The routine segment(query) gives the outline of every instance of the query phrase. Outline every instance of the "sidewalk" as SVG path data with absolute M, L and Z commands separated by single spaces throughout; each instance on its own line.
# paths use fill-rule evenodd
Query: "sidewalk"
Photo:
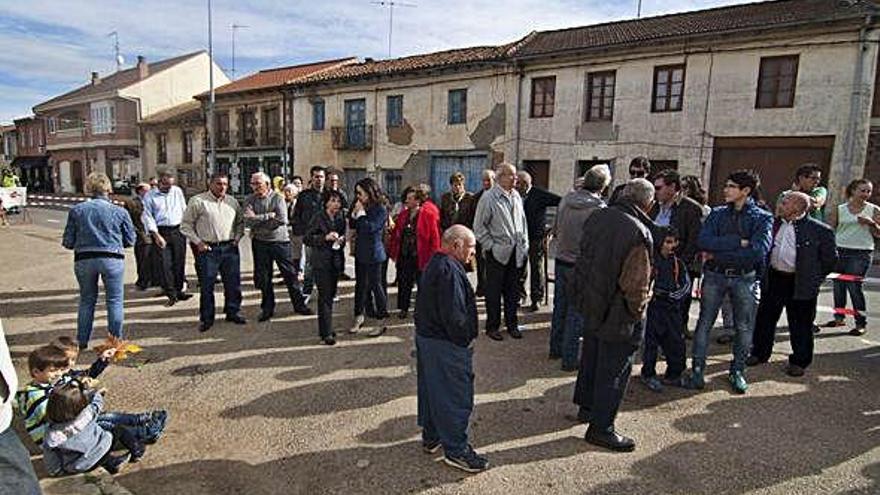
M 121 486 L 111 475 L 100 469 L 92 473 L 60 478 L 48 478 L 41 480 L 41 485 L 44 495 L 132 495 L 130 491 Z

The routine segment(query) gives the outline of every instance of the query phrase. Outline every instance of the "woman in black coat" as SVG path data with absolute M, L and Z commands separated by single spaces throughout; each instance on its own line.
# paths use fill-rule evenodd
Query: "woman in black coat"
M 325 345 L 335 345 L 336 341 L 332 325 L 333 300 L 336 294 L 339 275 L 344 269 L 344 249 L 346 229 L 346 223 L 342 208 L 343 199 L 340 193 L 334 190 L 325 190 L 322 197 L 324 209 L 312 218 L 304 237 L 304 243 L 312 249 L 312 265 L 318 292 L 318 313 L 319 335 Z

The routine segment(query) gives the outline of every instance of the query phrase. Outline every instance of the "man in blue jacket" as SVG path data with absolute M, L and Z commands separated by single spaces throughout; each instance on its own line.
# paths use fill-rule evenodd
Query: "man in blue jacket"
M 753 348 L 746 364 L 750 366 L 768 362 L 774 345 L 776 327 L 784 307 L 786 313 L 792 350 L 786 373 L 794 377 L 803 376 L 805 369 L 811 364 L 813 356 L 813 329 L 819 290 L 825 278 L 833 269 L 837 261 L 836 245 L 834 231 L 828 226 L 808 214 L 811 208 L 811 198 L 805 192 L 789 191 L 783 197 L 779 210 L 782 215 L 775 223 L 773 241 L 769 257 L 769 266 L 763 287 L 764 293 L 757 311 Z
M 692 353 L 692 370 L 689 382 L 690 388 L 701 389 L 705 386 L 704 378 L 709 332 L 715 321 L 725 295 L 729 294 L 734 309 L 735 335 L 733 349 L 733 361 L 730 367 L 729 380 L 735 392 L 744 394 L 748 387 L 744 374 L 746 360 L 751 348 L 755 317 L 759 296 L 759 282 L 765 259 L 770 247 L 772 223 L 772 215 L 757 206 L 752 196 L 759 185 L 759 178 L 756 172 L 749 170 L 739 170 L 730 174 L 724 185 L 724 197 L 727 204 L 713 209 L 704 223 L 698 238 L 698 248 L 704 252 L 705 265 L 700 314 L 695 332 Z

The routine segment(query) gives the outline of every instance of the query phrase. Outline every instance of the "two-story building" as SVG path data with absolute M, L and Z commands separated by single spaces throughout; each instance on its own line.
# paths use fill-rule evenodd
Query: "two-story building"
M 305 175 L 312 165 L 330 166 L 344 171 L 346 186 L 350 190 L 356 181 L 368 174 L 375 176 L 394 201 L 405 184 L 430 181 L 436 191 L 444 190 L 451 172 L 461 170 L 467 175 L 469 189 L 479 188 L 480 172 L 503 158 L 509 88 L 509 65 L 504 59 L 511 46 L 465 48 L 388 60 L 368 60 L 321 73 L 291 85 L 285 91 L 293 103 L 290 108 L 295 139 L 294 158 L 296 173 Z
M 288 123 L 282 116 L 288 115 L 286 102 L 281 87 L 307 77 L 357 62 L 353 57 L 263 70 L 215 89 L 215 148 L 217 169 L 229 175 L 231 192 L 236 195 L 250 194 L 249 175 L 257 171 L 263 171 L 272 176 L 289 176 L 291 172 L 290 164 L 295 137 L 290 133 Z M 195 97 L 202 102 L 203 112 L 207 112 L 209 94 L 204 93 Z
M 224 84 L 229 80 L 219 67 L 212 63 L 204 50 L 149 64 L 143 57 L 138 57 L 137 66 L 102 77 L 94 71 L 89 84 L 35 106 L 34 113 L 46 121 L 47 147 L 55 176 L 55 186 L 62 192 L 82 192 L 83 177 L 94 171 L 106 172 L 113 180 L 139 180 L 142 176 L 140 151 L 141 143 L 138 122 L 157 113 L 188 101 L 209 87 L 209 75 L 212 70 L 214 81 Z
M 51 192 L 55 191 L 53 184 L 53 175 L 48 160 L 48 156 L 46 152 L 46 142 L 45 125 L 43 119 L 38 116 L 30 116 L 14 120 L 16 140 L 14 146 L 16 155 L 12 162 L 12 167 L 17 173 L 23 185 L 33 192 Z
M 204 146 L 206 142 L 205 120 L 200 101 L 191 100 L 185 103 L 157 113 L 140 121 L 142 144 L 141 155 L 143 167 L 143 179 L 155 178 L 160 171 L 169 170 L 176 172 L 178 185 L 183 189 L 187 196 L 204 191 L 206 182 L 204 155 Z

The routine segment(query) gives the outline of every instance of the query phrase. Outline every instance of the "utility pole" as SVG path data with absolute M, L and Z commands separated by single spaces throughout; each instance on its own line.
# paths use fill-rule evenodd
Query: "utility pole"
M 247 28 L 250 26 L 233 23 L 231 26 L 232 34 L 232 58 L 231 69 L 232 79 L 234 82 L 236 73 L 235 62 L 235 43 L 237 30 L 243 28 Z
M 214 113 L 215 97 L 213 75 L 214 62 L 213 61 L 212 36 L 212 1 L 208 0 L 208 43 L 209 65 L 209 89 L 210 95 L 207 116 L 207 127 L 209 135 L 208 166 L 209 175 L 215 173 L 215 148 L 216 146 Z
M 119 72 L 124 61 L 123 57 L 120 53 L 118 32 L 114 30 L 106 36 L 114 38 L 114 59 L 116 63 L 116 71 Z
M 406 3 L 394 0 L 380 0 L 371 2 L 372 4 L 379 5 L 383 7 L 388 7 L 389 11 L 388 43 L 388 58 L 392 58 L 392 44 L 393 22 L 393 15 L 394 7 L 409 7 L 414 8 L 418 6 L 416 4 Z

